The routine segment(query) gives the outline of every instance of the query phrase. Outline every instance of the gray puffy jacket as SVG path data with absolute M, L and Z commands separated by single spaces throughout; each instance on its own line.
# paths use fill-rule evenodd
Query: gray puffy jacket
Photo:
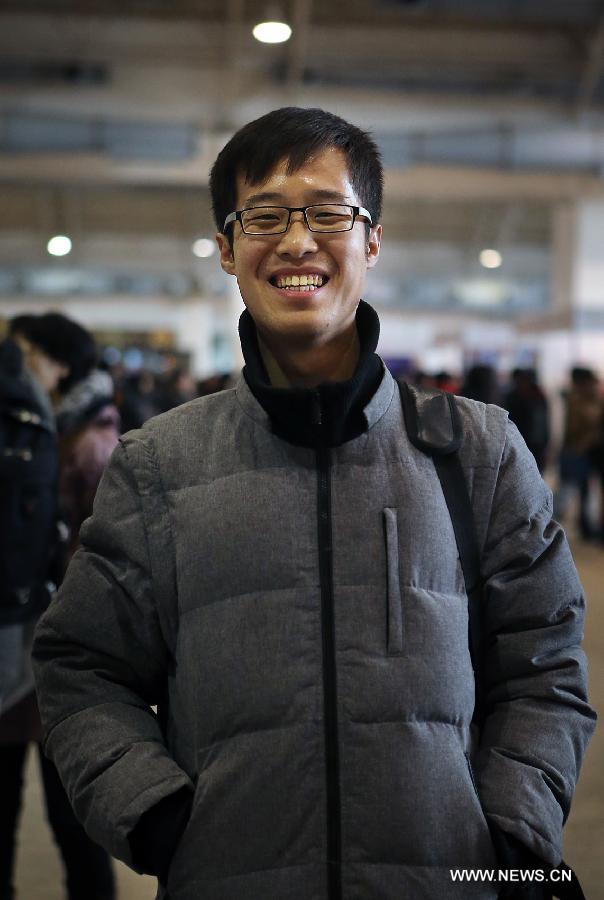
M 236 388 L 179 407 L 124 437 L 113 455 L 62 590 L 38 627 L 35 657 L 47 752 L 58 767 L 78 816 L 93 839 L 132 865 L 128 836 L 144 812 L 185 785 L 195 786 L 193 810 L 166 879 L 170 900 L 372 900 L 488 900 L 498 893 L 492 884 L 453 882 L 450 869 L 496 864 L 487 821 L 494 822 L 552 865 L 561 859 L 561 832 L 594 716 L 586 702 L 585 661 L 579 646 L 585 605 L 564 534 L 551 518 L 551 497 L 517 431 L 500 408 L 459 400 L 466 437 L 460 452 L 470 488 L 486 583 L 483 627 L 492 644 L 484 674 L 489 714 L 479 737 L 471 727 L 475 685 L 468 647 L 467 601 L 451 523 L 432 461 L 408 442 L 394 381 L 387 371 L 365 412 L 368 431 L 338 447 L 317 451 L 281 440 L 242 377 Z

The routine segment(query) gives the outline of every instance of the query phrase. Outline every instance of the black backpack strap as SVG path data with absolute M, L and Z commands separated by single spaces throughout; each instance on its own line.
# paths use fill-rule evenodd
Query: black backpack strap
M 571 876 L 571 880 L 558 882 L 553 888 L 550 884 L 545 894 L 545 900 L 556 897 L 560 897 L 560 900 L 586 900 L 585 895 L 577 877 L 573 869 L 563 861 L 556 866 L 557 869 L 561 869 Z
M 404 382 L 398 381 L 407 432 L 411 443 L 423 452 L 433 457 L 452 454 L 459 449 L 463 435 L 463 430 L 454 395 L 445 392 L 421 390 Z
M 482 581 L 480 569 L 480 551 L 475 529 L 473 511 L 465 477 L 458 452 L 463 436 L 463 430 L 454 395 L 448 393 L 420 390 L 404 382 L 398 382 L 407 432 L 411 443 L 423 452 L 431 456 L 440 482 L 453 527 L 468 598 L 468 645 L 475 674 L 477 697 L 475 718 L 481 714 L 478 671 L 480 667 L 482 626 L 481 619 L 482 595 Z

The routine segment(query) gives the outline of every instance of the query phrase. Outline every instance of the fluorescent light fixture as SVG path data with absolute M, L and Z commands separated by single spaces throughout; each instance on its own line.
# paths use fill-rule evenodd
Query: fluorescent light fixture
M 50 255 L 59 257 L 69 254 L 72 248 L 72 241 L 68 236 L 62 235 L 55 235 L 47 242 L 47 250 Z
M 483 249 L 480 253 L 479 258 L 482 266 L 488 269 L 494 269 L 499 268 L 502 264 L 502 256 L 496 249 Z
M 252 32 L 254 37 L 259 41 L 265 43 L 281 43 L 286 41 L 291 37 L 292 31 L 291 27 L 284 22 L 276 21 L 267 21 L 256 24 Z
M 206 238 L 200 238 L 195 241 L 192 246 L 192 251 L 195 256 L 201 258 L 207 258 L 212 256 L 216 249 L 216 245 L 214 241 Z

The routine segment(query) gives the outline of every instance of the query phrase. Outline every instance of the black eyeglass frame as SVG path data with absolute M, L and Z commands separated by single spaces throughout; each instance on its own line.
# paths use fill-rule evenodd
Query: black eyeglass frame
M 250 207 L 231 212 L 226 218 L 222 229 L 225 234 L 228 226 L 236 221 L 240 223 L 243 233 L 250 236 L 270 236 L 287 233 L 291 222 L 291 213 L 296 212 L 302 212 L 306 226 L 310 232 L 326 234 L 347 232 L 351 230 L 359 217 L 366 219 L 369 226 L 373 225 L 371 214 L 365 208 L 349 204 L 330 203 L 312 204 L 305 207 L 267 206 Z M 284 228 L 278 231 L 264 232 L 249 232 L 245 230 L 242 219 L 242 214 L 255 209 L 275 209 L 288 211 L 288 217 Z M 349 227 L 330 230 L 313 229 L 310 225 L 307 214 L 308 209 L 312 208 L 342 206 L 351 210 L 353 214 Z

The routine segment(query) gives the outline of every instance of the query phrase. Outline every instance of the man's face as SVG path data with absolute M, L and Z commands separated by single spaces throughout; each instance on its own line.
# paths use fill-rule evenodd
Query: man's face
M 287 233 L 276 235 L 245 235 L 235 221 L 232 250 L 225 235 L 217 234 L 223 270 L 236 276 L 242 297 L 260 332 L 270 346 L 275 340 L 292 344 L 322 345 L 352 330 L 357 306 L 362 296 L 367 270 L 375 265 L 380 249 L 381 225 L 372 226 L 368 239 L 365 223 L 358 219 L 350 232 L 328 233 L 310 232 L 301 213 L 293 213 Z M 262 184 L 249 185 L 240 174 L 237 181 L 237 208 L 270 205 L 300 207 L 320 203 L 333 202 L 359 206 L 360 202 L 352 187 L 344 154 L 338 149 L 330 148 L 310 158 L 294 174 L 287 174 L 287 160 L 282 160 Z M 315 275 L 321 286 L 303 290 L 287 290 L 280 280 L 289 275 Z
M 44 351 L 20 335 L 16 335 L 15 339 L 22 351 L 25 365 L 45 391 L 50 394 L 57 388 L 59 381 L 69 373 L 69 367 L 47 355 Z

